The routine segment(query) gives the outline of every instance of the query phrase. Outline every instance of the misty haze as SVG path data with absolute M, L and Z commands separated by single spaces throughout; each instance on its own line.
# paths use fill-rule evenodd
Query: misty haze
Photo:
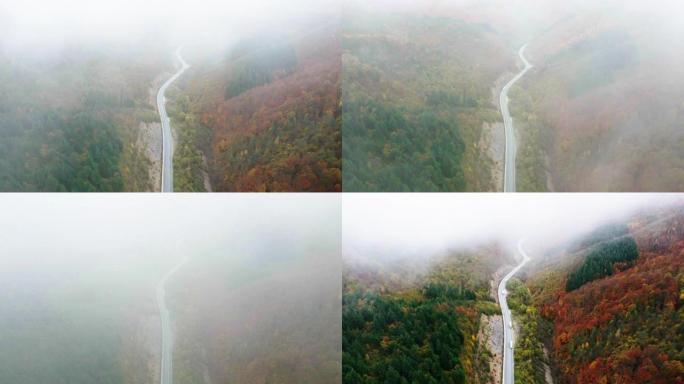
M 0 201 L 2 262 L 0 274 L 0 383 L 292 383 L 335 383 L 340 381 L 340 202 L 338 196 L 182 196 L 167 198 L 137 195 L 7 195 Z
M 0 0 L 0 193 L 0 223 L 0 384 L 234 384 L 594 384 L 684 384 L 684 0 Z M 147 194 L 107 194 L 102 192 L 163 192 Z M 27 192 L 100 192 L 67 194 Z

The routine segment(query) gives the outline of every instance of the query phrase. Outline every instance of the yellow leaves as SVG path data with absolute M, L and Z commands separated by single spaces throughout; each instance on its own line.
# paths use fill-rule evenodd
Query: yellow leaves
M 431 351 L 430 346 L 427 342 L 426 344 L 421 345 L 419 349 L 419 353 L 422 355 L 426 355 Z
M 49 154 L 49 147 L 47 143 L 41 146 L 41 151 L 40 149 L 41 156 L 45 157 L 46 156 Z
M 389 336 L 385 335 L 382 339 L 380 343 L 381 348 L 386 349 L 388 348 L 391 343 L 391 340 Z
M 598 360 L 596 360 L 592 361 L 589 365 L 589 369 L 592 370 L 596 370 L 598 364 Z
M 392 146 L 388 143 L 386 143 L 383 147 L 383 148 L 382 152 L 384 157 L 390 157 L 390 156 L 392 153 Z

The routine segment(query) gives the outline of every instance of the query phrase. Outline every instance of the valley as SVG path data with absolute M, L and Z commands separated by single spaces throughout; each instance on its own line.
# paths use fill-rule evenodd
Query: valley
M 470 223 L 461 223 L 442 212 L 454 212 L 494 200 L 452 199 L 447 194 L 433 203 L 418 196 L 381 203 L 373 197 L 355 197 L 346 223 L 363 226 L 362 232 L 349 226 L 344 245 L 343 300 L 343 383 L 375 383 L 392 382 L 581 384 L 586 383 L 682 383 L 684 378 L 682 327 L 684 323 L 684 252 L 684 209 L 680 198 L 659 202 L 630 197 L 610 208 L 596 208 L 601 204 L 595 194 L 584 197 L 548 197 L 557 203 L 544 214 L 536 198 L 497 199 L 503 204 L 514 205 L 506 213 L 527 212 L 528 218 L 518 220 L 516 230 L 501 225 L 507 219 L 469 216 Z M 594 212 L 593 224 L 563 214 L 574 211 Z M 407 220 L 386 212 L 399 200 Z M 544 215 L 555 217 L 558 222 L 541 230 Z M 400 239 L 378 223 L 384 223 L 393 230 L 413 234 Z M 367 217 L 384 211 L 388 217 L 376 220 Z M 365 242 L 371 232 L 377 240 Z
M 467 191 L 500 190 L 499 175 L 503 162 L 491 153 L 489 147 L 498 135 L 503 135 L 503 129 L 496 125 L 501 115 L 491 96 L 493 84 L 502 73 L 515 68 L 515 57 L 508 54 L 501 38 L 483 25 L 421 11 L 389 12 L 381 7 L 350 5 L 344 15 L 342 66 L 342 121 L 344 177 L 344 191 Z

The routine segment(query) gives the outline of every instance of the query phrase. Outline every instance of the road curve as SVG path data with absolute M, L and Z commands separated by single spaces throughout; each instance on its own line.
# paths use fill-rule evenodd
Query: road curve
M 524 64 L 524 68 L 502 88 L 499 99 L 501 112 L 504 124 L 505 134 L 505 150 L 504 173 L 504 192 L 516 192 L 516 156 L 517 146 L 514 133 L 513 120 L 510 114 L 509 107 L 509 100 L 508 93 L 511 87 L 519 80 L 533 67 L 524 56 L 524 51 L 528 44 L 524 44 L 517 53 Z
M 170 313 L 166 305 L 165 298 L 166 293 L 165 288 L 166 281 L 188 260 L 184 258 L 183 260 L 164 275 L 157 285 L 156 290 L 157 302 L 160 314 L 161 326 L 162 333 L 161 346 L 160 384 L 173 384 L 173 379 L 172 375 L 173 371 L 172 366 L 173 337 L 170 320 Z
M 522 256 L 523 260 L 501 280 L 498 289 L 498 297 L 503 317 L 504 337 L 504 344 L 502 374 L 502 384 L 514 384 L 514 342 L 515 338 L 514 331 L 512 327 L 512 318 L 510 310 L 507 303 L 507 297 L 506 286 L 509 280 L 530 260 L 522 247 L 523 240 L 519 240 L 517 247 L 518 253 Z
M 182 47 L 179 47 L 176 51 L 176 56 L 181 64 L 181 68 L 169 79 L 162 85 L 157 94 L 157 105 L 160 117 L 162 129 L 162 158 L 161 189 L 162 192 L 173 192 L 173 139 L 170 127 L 170 122 L 165 107 L 165 93 L 168 87 L 186 71 L 190 67 L 185 61 L 180 54 Z

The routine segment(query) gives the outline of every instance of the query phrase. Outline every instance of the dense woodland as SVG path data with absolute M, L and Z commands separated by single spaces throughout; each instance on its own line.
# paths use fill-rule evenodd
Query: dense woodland
M 344 189 L 350 191 L 446 191 L 493 190 L 497 188 L 492 171 L 494 164 L 488 150 L 490 137 L 483 125 L 499 120 L 498 110 L 491 101 L 491 88 L 496 78 L 512 64 L 497 37 L 482 25 L 471 25 L 454 18 L 413 14 L 373 12 L 355 9 L 346 14 L 343 32 L 342 114 Z
M 582 264 L 575 270 L 568 275 L 566 286 L 566 291 L 571 291 L 576 289 L 587 283 L 613 274 L 615 268 L 624 269 L 631 267 L 639 255 L 636 242 L 631 236 L 627 236 L 596 245 L 588 254 Z
M 34 114 L 20 120 L 4 115 L 6 122 L 0 122 L 4 133 L 1 142 L 3 156 L 0 160 L 0 183 L 4 191 L 121 191 L 124 187 L 119 165 L 122 148 L 122 144 L 111 119 L 93 117 L 88 111 L 76 112 L 49 112 Z
M 344 296 L 343 327 L 343 345 L 344 383 L 352 384 L 371 383 L 466 383 L 465 375 L 459 356 L 463 349 L 464 336 L 458 325 L 458 314 L 451 309 L 465 299 L 465 295 L 447 294 L 452 287 L 437 290 L 427 285 L 421 297 L 410 299 L 383 297 L 376 294 L 355 292 Z M 372 355 L 373 359 L 367 359 L 367 355 Z
M 203 192 L 208 190 L 204 177 L 208 178 L 208 167 L 205 153 L 209 152 L 211 136 L 211 129 L 198 121 L 197 116 L 192 113 L 189 98 L 174 91 L 172 99 L 168 104 L 167 112 L 173 121 L 173 128 L 176 134 L 173 159 L 174 173 L 174 190 L 186 192 Z
M 0 81 L 3 85 L 0 95 L 0 190 L 9 191 L 113 191 L 150 189 L 147 171 L 149 163 L 136 142 L 139 122 L 149 120 L 155 114 L 147 99 L 147 85 L 151 84 L 153 73 L 163 66 L 152 52 L 138 58 L 134 68 L 122 63 L 131 59 L 126 52 L 85 49 L 66 49 L 43 61 L 20 57 L 10 61 L 0 58 Z
M 587 281 L 569 292 L 565 290 L 564 277 L 569 281 L 575 270 L 550 267 L 531 276 L 528 282 L 535 306 L 545 321 L 549 321 L 554 326 L 550 337 L 545 339 L 551 347 L 551 362 L 555 372 L 557 382 L 575 384 L 592 382 L 603 383 L 684 383 L 684 356 L 682 352 L 684 344 L 684 252 L 684 221 L 681 213 L 661 223 L 657 221 L 670 212 L 636 218 L 630 227 L 630 236 L 621 235 L 614 241 L 597 241 L 603 236 L 609 236 L 611 231 L 622 232 L 619 226 L 600 231 L 590 235 L 586 241 L 594 250 L 581 256 L 582 261 L 603 256 L 608 260 L 623 252 L 631 260 L 619 268 L 613 268 L 605 275 L 586 274 Z M 581 264 L 586 272 L 590 272 L 587 264 Z
M 477 337 L 482 314 L 491 315 L 500 311 L 490 295 L 489 280 L 501 253 L 494 249 L 453 254 L 435 262 L 426 271 L 418 272 L 411 265 L 400 262 L 391 267 L 348 266 L 343 279 L 343 383 L 467 383 L 488 382 L 490 377 L 489 366 L 491 355 L 480 345 Z
M 343 120 L 345 140 L 344 154 L 345 159 L 345 190 L 392 191 L 398 192 L 416 190 L 433 191 L 464 190 L 466 186 L 461 163 L 465 146 L 457 126 L 452 122 L 438 116 L 432 111 L 424 111 L 419 115 L 411 114 L 400 108 L 368 99 L 345 103 Z M 346 159 L 361 159 L 370 154 L 381 154 L 381 160 L 356 163 Z M 425 149 L 420 151 L 415 148 Z
M 187 82 L 180 92 L 181 97 L 187 96 L 189 107 L 186 114 L 191 114 L 195 130 L 208 131 L 194 146 L 192 153 L 200 151 L 208 161 L 207 169 L 213 189 L 219 191 L 341 191 L 341 141 L 339 103 L 339 74 L 340 70 L 338 25 L 301 25 L 301 32 L 287 34 L 279 38 L 263 37 L 247 39 L 233 47 L 218 64 L 214 61 L 196 64 L 196 71 L 189 71 Z

